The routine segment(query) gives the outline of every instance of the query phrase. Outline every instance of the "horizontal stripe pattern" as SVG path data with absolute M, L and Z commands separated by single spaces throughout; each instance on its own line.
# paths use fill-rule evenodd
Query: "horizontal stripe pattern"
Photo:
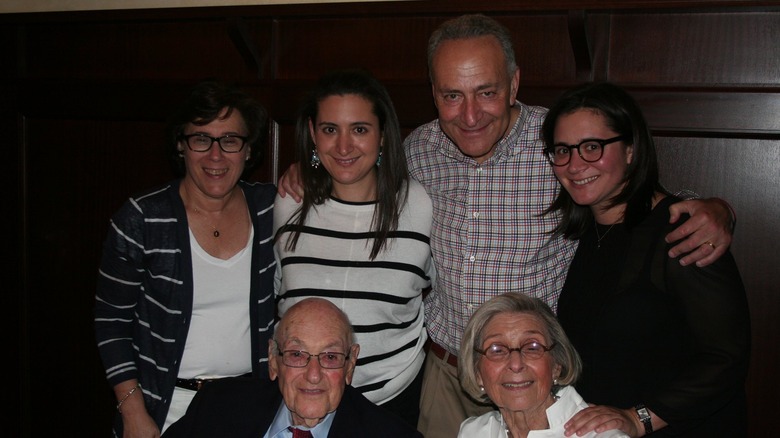
M 369 232 L 375 204 L 350 204 L 331 199 L 311 210 L 305 226 L 298 228 L 302 232 L 294 252 L 284 249 L 294 227 L 284 226 L 299 206 L 288 198 L 276 197 L 275 227 L 280 228 L 274 248 L 277 261 L 276 291 L 280 316 L 296 302 L 309 297 L 321 297 L 329 300 L 345 311 L 355 329 L 357 343 L 361 346 L 353 383 L 370 400 L 379 404 L 396 396 L 410 384 L 421 368 L 424 356 L 423 345 L 426 339 L 422 293 L 429 289 L 435 276 L 429 242 L 432 212 L 430 200 L 419 183 L 411 182 L 409 196 L 399 218 L 398 230 L 391 233 L 385 249 L 372 261 L 369 257 L 373 242 Z

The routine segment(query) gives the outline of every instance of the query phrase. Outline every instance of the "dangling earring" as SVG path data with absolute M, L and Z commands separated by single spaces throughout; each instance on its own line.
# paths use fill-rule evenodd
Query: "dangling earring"
M 317 169 L 319 168 L 321 161 L 317 153 L 316 149 L 312 149 L 312 155 L 310 163 L 312 168 Z
M 376 163 L 376 165 L 378 168 L 381 164 L 382 156 L 382 151 L 380 150 Z
M 485 391 L 484 386 L 480 386 L 479 388 L 481 392 L 484 392 Z

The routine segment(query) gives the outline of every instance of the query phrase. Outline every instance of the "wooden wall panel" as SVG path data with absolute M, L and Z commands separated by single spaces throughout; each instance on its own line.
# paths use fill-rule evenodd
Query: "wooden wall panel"
M 766 415 L 767 404 L 776 403 L 775 386 L 766 384 L 762 376 L 775 374 L 778 363 L 777 345 L 780 328 L 777 317 L 780 311 L 777 286 L 780 282 L 780 272 L 777 268 L 777 249 L 780 245 L 780 175 L 780 140 L 743 140 L 708 138 L 658 138 L 657 143 L 662 181 L 669 190 L 693 189 L 702 196 L 718 196 L 728 200 L 738 213 L 738 222 L 731 250 L 737 262 L 746 290 L 751 314 L 752 334 L 752 349 L 750 373 L 747 384 L 749 420 L 754 436 L 762 436 L 760 426 L 765 420 L 761 417 Z
M 749 12 L 726 14 L 717 12 L 705 13 L 651 13 L 615 14 L 611 20 L 610 81 L 633 84 L 661 84 L 665 86 L 722 87 L 731 85 L 746 86 L 758 86 L 777 85 L 780 72 L 780 12 Z
M 740 217 L 733 250 L 746 281 L 754 324 L 754 351 L 749 383 L 751 437 L 771 429 L 774 410 L 773 376 L 780 363 L 776 340 L 780 339 L 777 255 L 780 117 L 780 5 L 770 1 L 696 0 L 657 2 L 646 0 L 494 0 L 488 4 L 466 0 L 428 0 L 371 4 L 201 8 L 47 14 L 0 15 L 0 96 L 0 125 L 15 133 L 6 140 L 16 146 L 13 157 L 18 164 L 11 186 L 18 188 L 11 210 L 17 212 L 19 271 L 15 284 L 20 333 L 19 396 L 21 413 L 11 429 L 13 436 L 49 435 L 52 422 L 61 430 L 78 430 L 87 436 L 107 436 L 114 403 L 98 359 L 92 333 L 92 304 L 97 265 L 109 216 L 129 195 L 173 176 L 160 152 L 164 120 L 194 82 L 210 75 L 239 84 L 265 104 L 278 124 L 278 159 L 266 161 L 251 178 L 271 182 L 276 165 L 283 171 L 294 158 L 293 141 L 296 108 L 319 74 L 331 68 L 362 66 L 374 72 L 389 88 L 405 134 L 436 117 L 428 83 L 425 53 L 428 36 L 442 21 L 465 12 L 487 12 L 512 30 L 521 72 L 520 101 L 548 106 L 563 90 L 580 81 L 608 79 L 628 87 L 641 104 L 658 139 L 665 184 L 729 199 Z M 68 384 L 76 386 L 78 403 L 61 402 L 52 410 L 52 395 Z
M 65 78 L 113 81 L 154 79 L 159 80 L 198 80 L 209 77 L 218 77 L 227 81 L 251 82 L 257 79 L 258 72 L 242 58 L 242 54 L 231 38 L 235 23 L 225 19 L 216 18 L 212 20 L 148 22 L 117 22 L 111 23 L 75 22 L 32 25 L 24 29 L 25 58 L 25 77 L 30 78 Z M 263 23 L 258 22 L 249 36 L 257 46 L 264 48 L 266 56 L 270 52 L 271 28 L 267 20 Z

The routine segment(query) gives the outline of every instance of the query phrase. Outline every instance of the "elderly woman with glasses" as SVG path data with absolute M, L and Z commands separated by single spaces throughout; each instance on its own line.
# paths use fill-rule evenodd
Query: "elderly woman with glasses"
M 549 306 L 541 300 L 518 293 L 507 293 L 495 297 L 481 305 L 471 318 L 466 328 L 461 346 L 459 376 L 463 390 L 477 401 L 494 404 L 499 410 L 465 420 L 460 427 L 459 437 L 503 438 L 534 437 L 562 437 L 564 432 L 564 423 L 576 413 L 588 406 L 571 385 L 577 380 L 581 371 L 580 359 Z M 590 437 L 626 437 L 619 430 L 583 435 Z
M 198 84 L 171 118 L 168 130 L 167 152 L 182 177 L 129 199 L 111 220 L 99 272 L 95 311 L 95 331 L 100 354 L 117 401 L 114 437 L 156 437 L 183 414 L 199 388 L 213 379 L 249 374 L 268 376 L 267 349 L 274 322 L 272 225 L 274 185 L 242 181 L 265 150 L 269 120 L 265 108 L 246 93 L 222 83 L 209 81 Z

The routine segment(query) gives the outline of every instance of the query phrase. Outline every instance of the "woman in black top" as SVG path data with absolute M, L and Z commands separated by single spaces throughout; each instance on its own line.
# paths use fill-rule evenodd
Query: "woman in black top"
M 558 304 L 558 318 L 583 359 L 584 370 L 576 389 L 594 406 L 578 414 L 567 424 L 567 433 L 618 428 L 635 437 L 651 433 L 655 436 L 740 436 L 746 433 L 746 415 L 744 385 L 750 354 L 750 324 L 745 292 L 734 260 L 729 252 L 708 267 L 681 266 L 677 259 L 668 258 L 664 236 L 684 220 L 669 225 L 669 205 L 680 200 L 664 191 L 658 180 L 658 167 L 652 137 L 637 103 L 624 90 L 609 83 L 588 84 L 567 92 L 550 110 L 542 127 L 546 152 L 563 189 L 548 213 L 563 216 L 557 232 L 580 241 Z

